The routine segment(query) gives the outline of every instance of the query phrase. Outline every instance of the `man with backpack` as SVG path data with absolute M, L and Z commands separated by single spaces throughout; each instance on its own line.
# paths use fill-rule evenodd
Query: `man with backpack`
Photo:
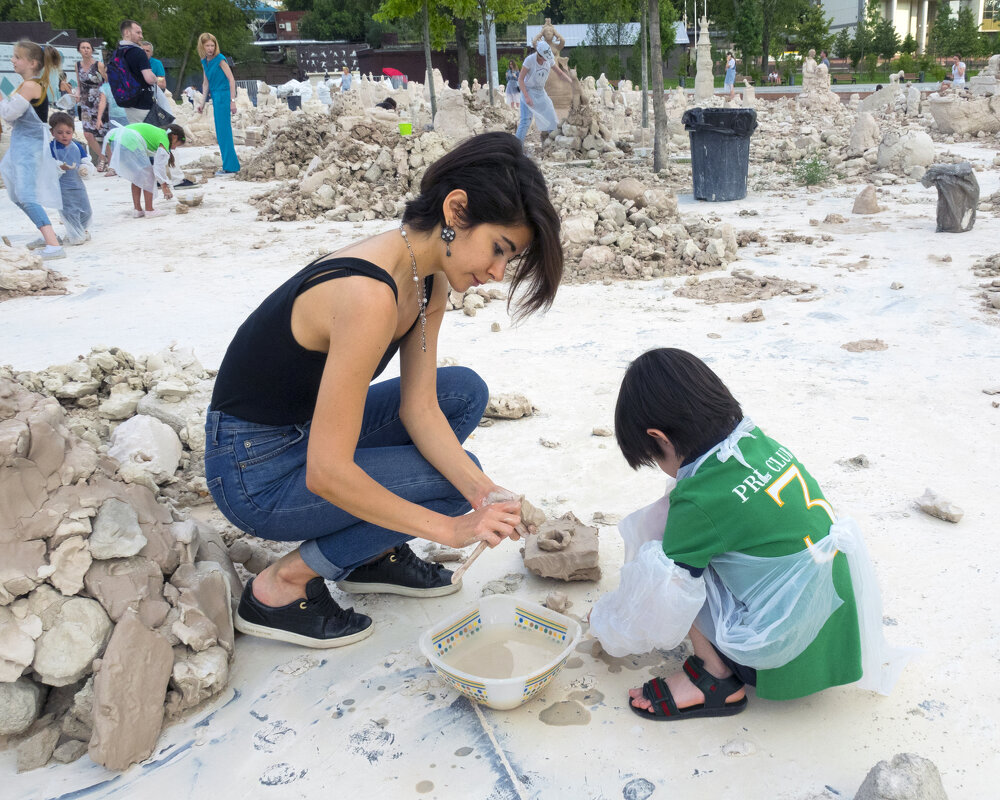
M 130 124 L 144 122 L 155 102 L 154 87 L 157 81 L 148 57 L 141 46 L 143 39 L 142 29 L 139 24 L 132 20 L 123 20 L 120 24 L 121 41 L 113 54 L 107 69 L 109 83 L 117 103 L 125 112 Z

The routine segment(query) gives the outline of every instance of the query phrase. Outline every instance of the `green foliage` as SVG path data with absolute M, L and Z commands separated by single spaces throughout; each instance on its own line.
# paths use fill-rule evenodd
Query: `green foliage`
M 954 51 L 954 44 L 956 21 L 952 16 L 950 3 L 943 2 L 938 4 L 937 13 L 932 27 L 928 36 L 927 49 L 933 56 L 942 57 L 952 55 Z
M 904 54 L 911 55 L 911 56 L 917 51 L 917 43 L 912 34 L 907 33 L 900 46 L 899 51 Z
M 964 6 L 959 9 L 953 34 L 952 49 L 954 53 L 960 53 L 964 57 L 975 57 L 987 54 L 985 47 L 986 43 L 979 32 L 976 13 L 970 7 Z
M 919 71 L 919 66 L 917 61 L 910 53 L 902 52 L 900 56 L 892 62 L 891 70 L 895 72 L 902 71 L 905 73 L 915 73 Z
M 833 21 L 833 17 L 826 17 L 821 5 L 808 4 L 789 27 L 789 35 L 791 43 L 800 53 L 805 54 L 811 49 L 815 49 L 817 54 L 830 50 L 835 37 L 830 34 L 830 25 Z
M 366 24 L 378 7 L 377 3 L 363 0 L 312 0 L 309 12 L 300 20 L 299 27 L 300 35 L 304 38 L 326 41 L 335 40 L 362 41 L 366 38 Z
M 739 7 L 732 33 L 732 40 L 735 47 L 745 65 L 762 55 L 763 13 L 760 0 L 743 0 Z
M 885 19 L 880 19 L 874 28 L 873 33 L 872 50 L 884 59 L 892 59 L 898 51 L 901 43 L 900 38 L 894 27 L 893 23 Z
M 812 158 L 799 161 L 794 168 L 794 175 L 798 183 L 807 186 L 811 186 L 823 184 L 829 179 L 830 173 L 830 167 L 826 161 L 814 156 Z
M 852 40 L 850 29 L 846 27 L 840 29 L 834 39 L 832 46 L 832 52 L 838 58 L 846 58 L 850 55 Z
M 878 64 L 878 53 L 870 52 L 864 56 L 863 65 L 864 63 L 864 74 L 869 81 L 873 81 L 877 72 Z
M 361 3 L 370 2 L 373 7 L 371 16 L 375 23 L 393 23 L 395 29 L 401 34 L 401 38 L 419 41 L 423 39 L 423 0 L 384 0 L 380 3 L 376 0 L 360 0 Z M 430 44 L 432 49 L 443 50 L 447 42 L 454 38 L 455 32 L 454 24 L 452 20 L 454 16 L 449 8 L 440 3 L 429 2 L 428 9 L 429 14 Z M 314 0 L 317 4 L 330 0 Z

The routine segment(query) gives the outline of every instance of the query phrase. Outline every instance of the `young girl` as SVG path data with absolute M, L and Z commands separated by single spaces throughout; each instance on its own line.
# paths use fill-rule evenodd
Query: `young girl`
M 68 113 L 59 111 L 51 114 L 49 120 L 53 141 L 50 145 L 51 156 L 56 159 L 62 172 L 60 180 L 60 188 L 62 200 L 62 216 L 68 232 L 63 244 L 70 246 L 81 245 L 90 238 L 87 228 L 92 216 L 92 212 L 88 194 L 84 185 L 82 170 L 90 163 L 87 149 L 80 143 L 74 140 L 74 120 Z
M 38 45 L 22 40 L 13 49 L 12 63 L 14 70 L 24 80 L 12 96 L 0 99 L 0 117 L 12 126 L 9 150 L 0 164 L 0 169 L 9 197 L 29 218 L 43 237 L 29 246 L 42 247 L 42 258 L 48 260 L 66 256 L 43 207 L 62 208 L 59 185 L 60 169 L 49 153 L 48 102 L 46 92 L 51 74 L 59 68 L 54 59 Z
M 506 103 L 515 110 L 519 109 L 520 90 L 518 84 L 518 78 L 519 72 L 513 59 L 508 61 L 508 69 L 505 76 L 506 83 L 505 94 Z
M 153 193 L 157 184 L 161 186 L 165 200 L 172 197 L 171 184 L 166 169 L 175 165 L 173 150 L 185 143 L 185 135 L 182 127 L 173 123 L 165 130 L 146 123 L 137 123 L 111 130 L 105 138 L 105 152 L 111 151 L 110 166 L 117 174 L 128 179 L 132 183 L 133 217 L 158 216 L 164 212 L 153 210 Z M 145 209 L 140 204 L 140 194 L 144 203 Z
M 788 448 L 769 438 L 748 419 L 721 380 L 699 358 L 679 349 L 655 349 L 639 357 L 628 368 L 617 400 L 616 438 L 629 466 L 656 465 L 677 481 L 669 496 L 625 519 L 620 526 L 628 549 L 619 589 L 599 599 L 591 615 L 591 631 L 612 656 L 676 646 L 688 635 L 695 651 L 679 672 L 630 691 L 630 708 L 644 719 L 661 720 L 733 715 L 747 707 L 745 684 L 755 685 L 758 697 L 788 700 L 861 679 L 861 686 L 887 694 L 905 663 L 906 653 L 889 650 L 881 636 L 881 607 L 871 565 L 857 526 L 850 519 L 838 520 L 813 478 Z
M 728 100 L 731 101 L 734 99 L 735 91 L 734 87 L 735 83 L 736 67 L 736 62 L 732 52 L 726 54 L 726 68 L 724 80 L 724 89 L 728 89 L 729 95 Z

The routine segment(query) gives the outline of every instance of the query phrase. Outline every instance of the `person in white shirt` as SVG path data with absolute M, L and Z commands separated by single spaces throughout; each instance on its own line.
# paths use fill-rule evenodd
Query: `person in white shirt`
M 959 54 L 952 56 L 952 75 L 951 79 L 942 81 L 941 86 L 941 92 L 953 87 L 962 87 L 966 82 L 965 74 L 966 72 L 966 64 L 962 62 Z
M 572 80 L 567 72 L 555 63 L 555 58 L 550 45 L 543 40 L 536 45 L 535 53 L 526 57 L 518 77 L 518 83 L 522 97 L 520 119 L 515 136 L 523 142 L 526 137 L 533 118 L 538 131 L 543 134 L 553 130 L 558 126 L 558 118 L 552 102 L 545 91 L 545 85 L 551 70 L 568 83 Z

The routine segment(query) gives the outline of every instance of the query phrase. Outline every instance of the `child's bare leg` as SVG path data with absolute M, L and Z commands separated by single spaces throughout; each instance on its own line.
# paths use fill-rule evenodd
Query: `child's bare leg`
M 704 661 L 706 671 L 717 678 L 727 678 L 733 674 L 721 659 L 710 642 L 693 625 L 689 632 L 695 655 Z M 679 709 L 702 704 L 705 700 L 704 694 L 690 680 L 685 672 L 682 670 L 664 678 Z M 644 709 L 652 713 L 652 704 L 643 696 L 641 687 L 629 691 L 632 705 L 637 708 Z M 727 703 L 736 702 L 745 696 L 745 689 L 741 688 L 726 698 Z
M 153 211 L 153 193 L 143 190 L 142 193 L 145 205 L 145 211 Z
M 139 211 L 143 210 L 140 204 L 140 197 L 142 193 L 141 187 L 140 187 L 132 183 L 131 188 L 134 209 Z
M 39 230 L 46 245 L 53 247 L 59 247 L 60 243 L 58 238 L 54 231 L 54 227 L 50 224 L 39 227 Z

